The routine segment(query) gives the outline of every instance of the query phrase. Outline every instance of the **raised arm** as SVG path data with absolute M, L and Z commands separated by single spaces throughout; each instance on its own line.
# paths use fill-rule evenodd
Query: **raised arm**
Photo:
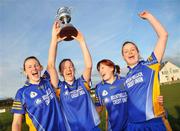
M 57 51 L 57 46 L 58 42 L 63 40 L 61 37 L 60 39 L 58 34 L 60 31 L 60 24 L 57 22 L 56 21 L 53 25 L 52 31 L 52 35 L 49 51 L 48 60 L 48 64 L 47 69 L 50 75 L 51 82 L 52 86 L 56 89 L 58 86 L 59 77 L 58 79 L 58 73 L 55 66 Z
M 150 13 L 146 11 L 144 11 L 140 13 L 139 16 L 144 19 L 147 19 L 154 29 L 158 37 L 158 38 L 154 51 L 156 57 L 159 63 L 161 61 L 164 54 L 164 52 L 165 50 L 168 37 L 168 34 L 166 30 L 165 29 L 155 17 Z
M 82 34 L 80 34 L 82 33 L 78 31 L 78 35 L 76 37 L 72 36 L 73 38 L 77 40 L 80 44 L 81 49 L 83 54 L 84 59 L 85 67 L 83 74 L 84 79 L 89 83 L 91 77 L 92 65 L 92 61 L 91 56 L 88 49 L 84 38 Z
M 23 115 L 21 114 L 17 114 L 15 113 L 13 117 L 12 127 L 12 131 L 21 131 L 22 125 L 22 119 Z

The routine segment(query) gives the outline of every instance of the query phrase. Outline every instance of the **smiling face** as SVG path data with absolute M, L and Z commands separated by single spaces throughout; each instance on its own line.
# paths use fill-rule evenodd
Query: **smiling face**
M 101 63 L 99 67 L 99 73 L 101 77 L 104 81 L 109 81 L 114 78 L 114 72 L 113 74 L 114 68 L 113 67 L 105 65 L 106 64 Z
M 36 84 L 38 84 L 40 80 L 41 75 L 42 67 L 39 62 L 38 60 L 37 62 L 37 60 L 33 58 L 28 58 L 30 59 L 25 60 L 24 65 L 24 71 L 29 81 L 29 83 Z
M 74 80 L 75 75 L 75 71 L 74 66 L 72 62 L 68 60 L 67 60 L 62 63 L 60 69 L 61 67 L 61 71 L 60 71 L 62 75 L 63 76 L 65 81 L 69 83 L 72 83 Z
M 128 66 L 133 66 L 137 64 L 139 60 L 139 53 L 138 49 L 135 45 L 135 44 L 130 43 L 126 43 L 122 48 L 122 53 L 123 57 L 126 62 Z

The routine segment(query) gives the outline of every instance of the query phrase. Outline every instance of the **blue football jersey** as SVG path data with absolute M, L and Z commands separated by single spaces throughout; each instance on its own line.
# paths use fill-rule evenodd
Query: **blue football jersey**
M 160 90 L 158 73 L 159 71 L 160 65 L 157 60 L 153 52 L 150 57 L 146 60 L 148 61 L 140 61 L 135 67 L 131 68 L 129 66 L 129 71 L 126 77 L 125 86 L 128 92 L 128 107 L 129 121 L 132 122 L 140 122 L 144 121 L 149 120 L 158 116 L 164 112 L 163 107 L 161 107 L 157 101 L 157 96 L 161 95 L 160 94 Z
M 125 79 L 122 77 L 120 77 L 116 76 L 116 80 L 111 84 L 107 83 L 104 81 L 103 81 L 96 85 L 95 93 L 96 95 L 95 105 L 98 106 L 105 106 L 107 110 L 108 114 L 108 121 L 109 119 L 108 129 L 114 131 L 120 131 L 125 129 L 126 127 L 128 115 L 127 102 L 128 99 L 127 92 L 124 88 L 124 83 Z
M 32 84 L 28 82 L 21 88 L 18 90 L 13 103 L 12 109 L 12 113 L 23 114 L 27 115 L 26 116 L 26 121 L 30 128 L 30 130 L 34 130 L 35 129 L 39 131 L 66 131 L 65 124 L 62 112 L 60 108 L 59 103 L 57 99 L 54 91 L 48 79 L 41 78 L 40 83 L 38 84 Z
M 92 131 L 94 127 L 98 126 L 100 122 L 100 120 L 97 112 L 90 96 L 90 95 L 85 86 L 88 83 L 81 77 L 79 78 L 74 80 L 73 84 L 71 85 L 70 85 L 64 81 L 63 82 L 59 81 L 59 87 L 61 91 L 60 92 L 60 103 L 61 101 L 63 111 L 67 120 L 69 124 L 69 129 L 71 129 L 73 131 Z

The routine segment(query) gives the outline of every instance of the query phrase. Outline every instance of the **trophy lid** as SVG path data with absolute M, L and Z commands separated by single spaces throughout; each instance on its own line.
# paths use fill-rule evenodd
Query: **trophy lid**
M 71 11 L 69 7 L 62 7 L 58 9 L 57 14 L 57 18 L 63 23 L 69 23 L 71 20 Z

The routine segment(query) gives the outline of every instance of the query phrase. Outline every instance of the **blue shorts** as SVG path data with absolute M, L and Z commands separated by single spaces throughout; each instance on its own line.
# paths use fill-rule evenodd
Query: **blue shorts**
M 166 131 L 166 128 L 162 120 L 162 118 L 155 118 L 144 122 L 130 123 L 128 123 L 127 127 L 127 131 Z

